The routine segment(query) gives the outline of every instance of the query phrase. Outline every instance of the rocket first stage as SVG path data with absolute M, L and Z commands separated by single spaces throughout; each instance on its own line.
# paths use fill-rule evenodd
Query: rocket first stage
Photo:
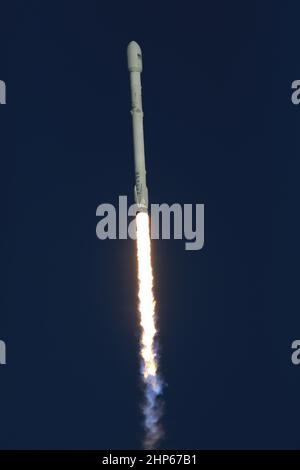
M 127 51 L 128 68 L 130 75 L 131 97 L 131 109 L 133 129 L 133 140 L 135 169 L 135 187 L 134 189 L 135 201 L 140 212 L 147 212 L 148 208 L 148 190 L 146 184 L 145 156 L 144 147 L 143 116 L 141 86 L 142 59 L 142 55 L 140 47 L 136 42 L 133 41 L 128 44 Z

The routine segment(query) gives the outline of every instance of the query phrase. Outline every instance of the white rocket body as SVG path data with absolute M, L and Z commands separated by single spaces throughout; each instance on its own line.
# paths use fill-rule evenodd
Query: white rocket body
M 144 143 L 143 120 L 142 98 L 141 89 L 142 56 L 142 54 L 139 45 L 133 41 L 128 44 L 127 53 L 128 67 L 130 75 L 131 97 L 131 108 L 133 131 L 133 141 L 135 170 L 135 186 L 134 190 L 135 200 L 139 211 L 148 211 L 148 190 L 146 184 L 146 177 L 145 160 Z

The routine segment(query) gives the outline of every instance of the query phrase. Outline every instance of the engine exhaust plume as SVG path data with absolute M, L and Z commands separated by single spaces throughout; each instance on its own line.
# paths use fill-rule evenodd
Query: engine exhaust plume
M 141 371 L 145 394 L 143 408 L 145 433 L 144 446 L 147 449 L 155 449 L 157 446 L 163 434 L 160 420 L 161 416 L 161 403 L 160 396 L 162 393 L 162 382 L 158 370 L 158 359 L 156 337 L 157 334 L 155 316 L 155 301 L 153 291 L 153 277 L 151 259 L 151 248 L 149 222 L 149 216 L 147 212 L 139 212 L 136 217 L 137 237 L 138 280 L 139 284 L 138 296 L 139 300 L 139 309 L 141 333 L 140 344 Z

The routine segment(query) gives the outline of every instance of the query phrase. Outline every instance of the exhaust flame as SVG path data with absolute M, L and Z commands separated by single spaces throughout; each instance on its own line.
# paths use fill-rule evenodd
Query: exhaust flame
M 145 388 L 145 402 L 143 406 L 144 423 L 146 434 L 144 443 L 145 449 L 154 449 L 157 445 L 159 440 L 162 436 L 162 431 L 160 423 L 161 411 L 161 405 L 159 398 L 162 392 L 162 384 L 161 379 L 158 373 L 158 360 L 155 341 L 155 337 L 157 333 L 155 322 L 155 301 L 153 293 L 153 278 L 151 260 L 151 249 L 149 223 L 149 218 L 148 214 L 144 212 L 139 212 L 136 217 L 137 235 L 138 281 L 139 279 L 139 306 L 141 333 L 141 338 L 140 342 L 141 350 L 141 370 L 143 381 Z

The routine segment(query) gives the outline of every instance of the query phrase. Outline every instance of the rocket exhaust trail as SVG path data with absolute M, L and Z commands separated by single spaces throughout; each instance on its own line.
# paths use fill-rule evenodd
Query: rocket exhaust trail
M 146 434 L 143 446 L 147 449 L 154 449 L 163 435 L 160 423 L 161 411 L 161 404 L 159 401 L 159 396 L 162 392 L 162 383 L 158 371 L 158 360 L 155 342 L 155 337 L 157 332 L 155 322 L 155 301 L 153 293 L 153 278 L 151 260 L 151 246 L 149 228 L 149 217 L 147 212 L 139 212 L 136 217 L 137 233 L 138 281 L 139 279 L 139 306 L 141 333 L 140 347 L 142 374 L 143 381 L 145 388 L 145 402 L 143 406 L 144 422 Z
M 141 88 L 142 56 L 140 47 L 135 41 L 129 43 L 127 50 L 128 66 L 130 74 L 133 134 L 135 172 L 135 186 L 134 191 L 138 212 L 136 217 L 138 272 L 139 290 L 138 295 L 141 333 L 140 346 L 142 377 L 145 389 L 145 400 L 143 405 L 144 423 L 146 434 L 144 442 L 145 449 L 155 449 L 162 434 L 162 430 L 160 425 L 161 405 L 159 397 L 162 392 L 162 382 L 158 373 L 158 359 L 155 342 L 156 340 L 155 301 L 153 293 L 153 277 L 151 259 L 151 249 L 148 207 L 148 190 L 146 184 L 146 178 L 144 146 L 142 101 Z

